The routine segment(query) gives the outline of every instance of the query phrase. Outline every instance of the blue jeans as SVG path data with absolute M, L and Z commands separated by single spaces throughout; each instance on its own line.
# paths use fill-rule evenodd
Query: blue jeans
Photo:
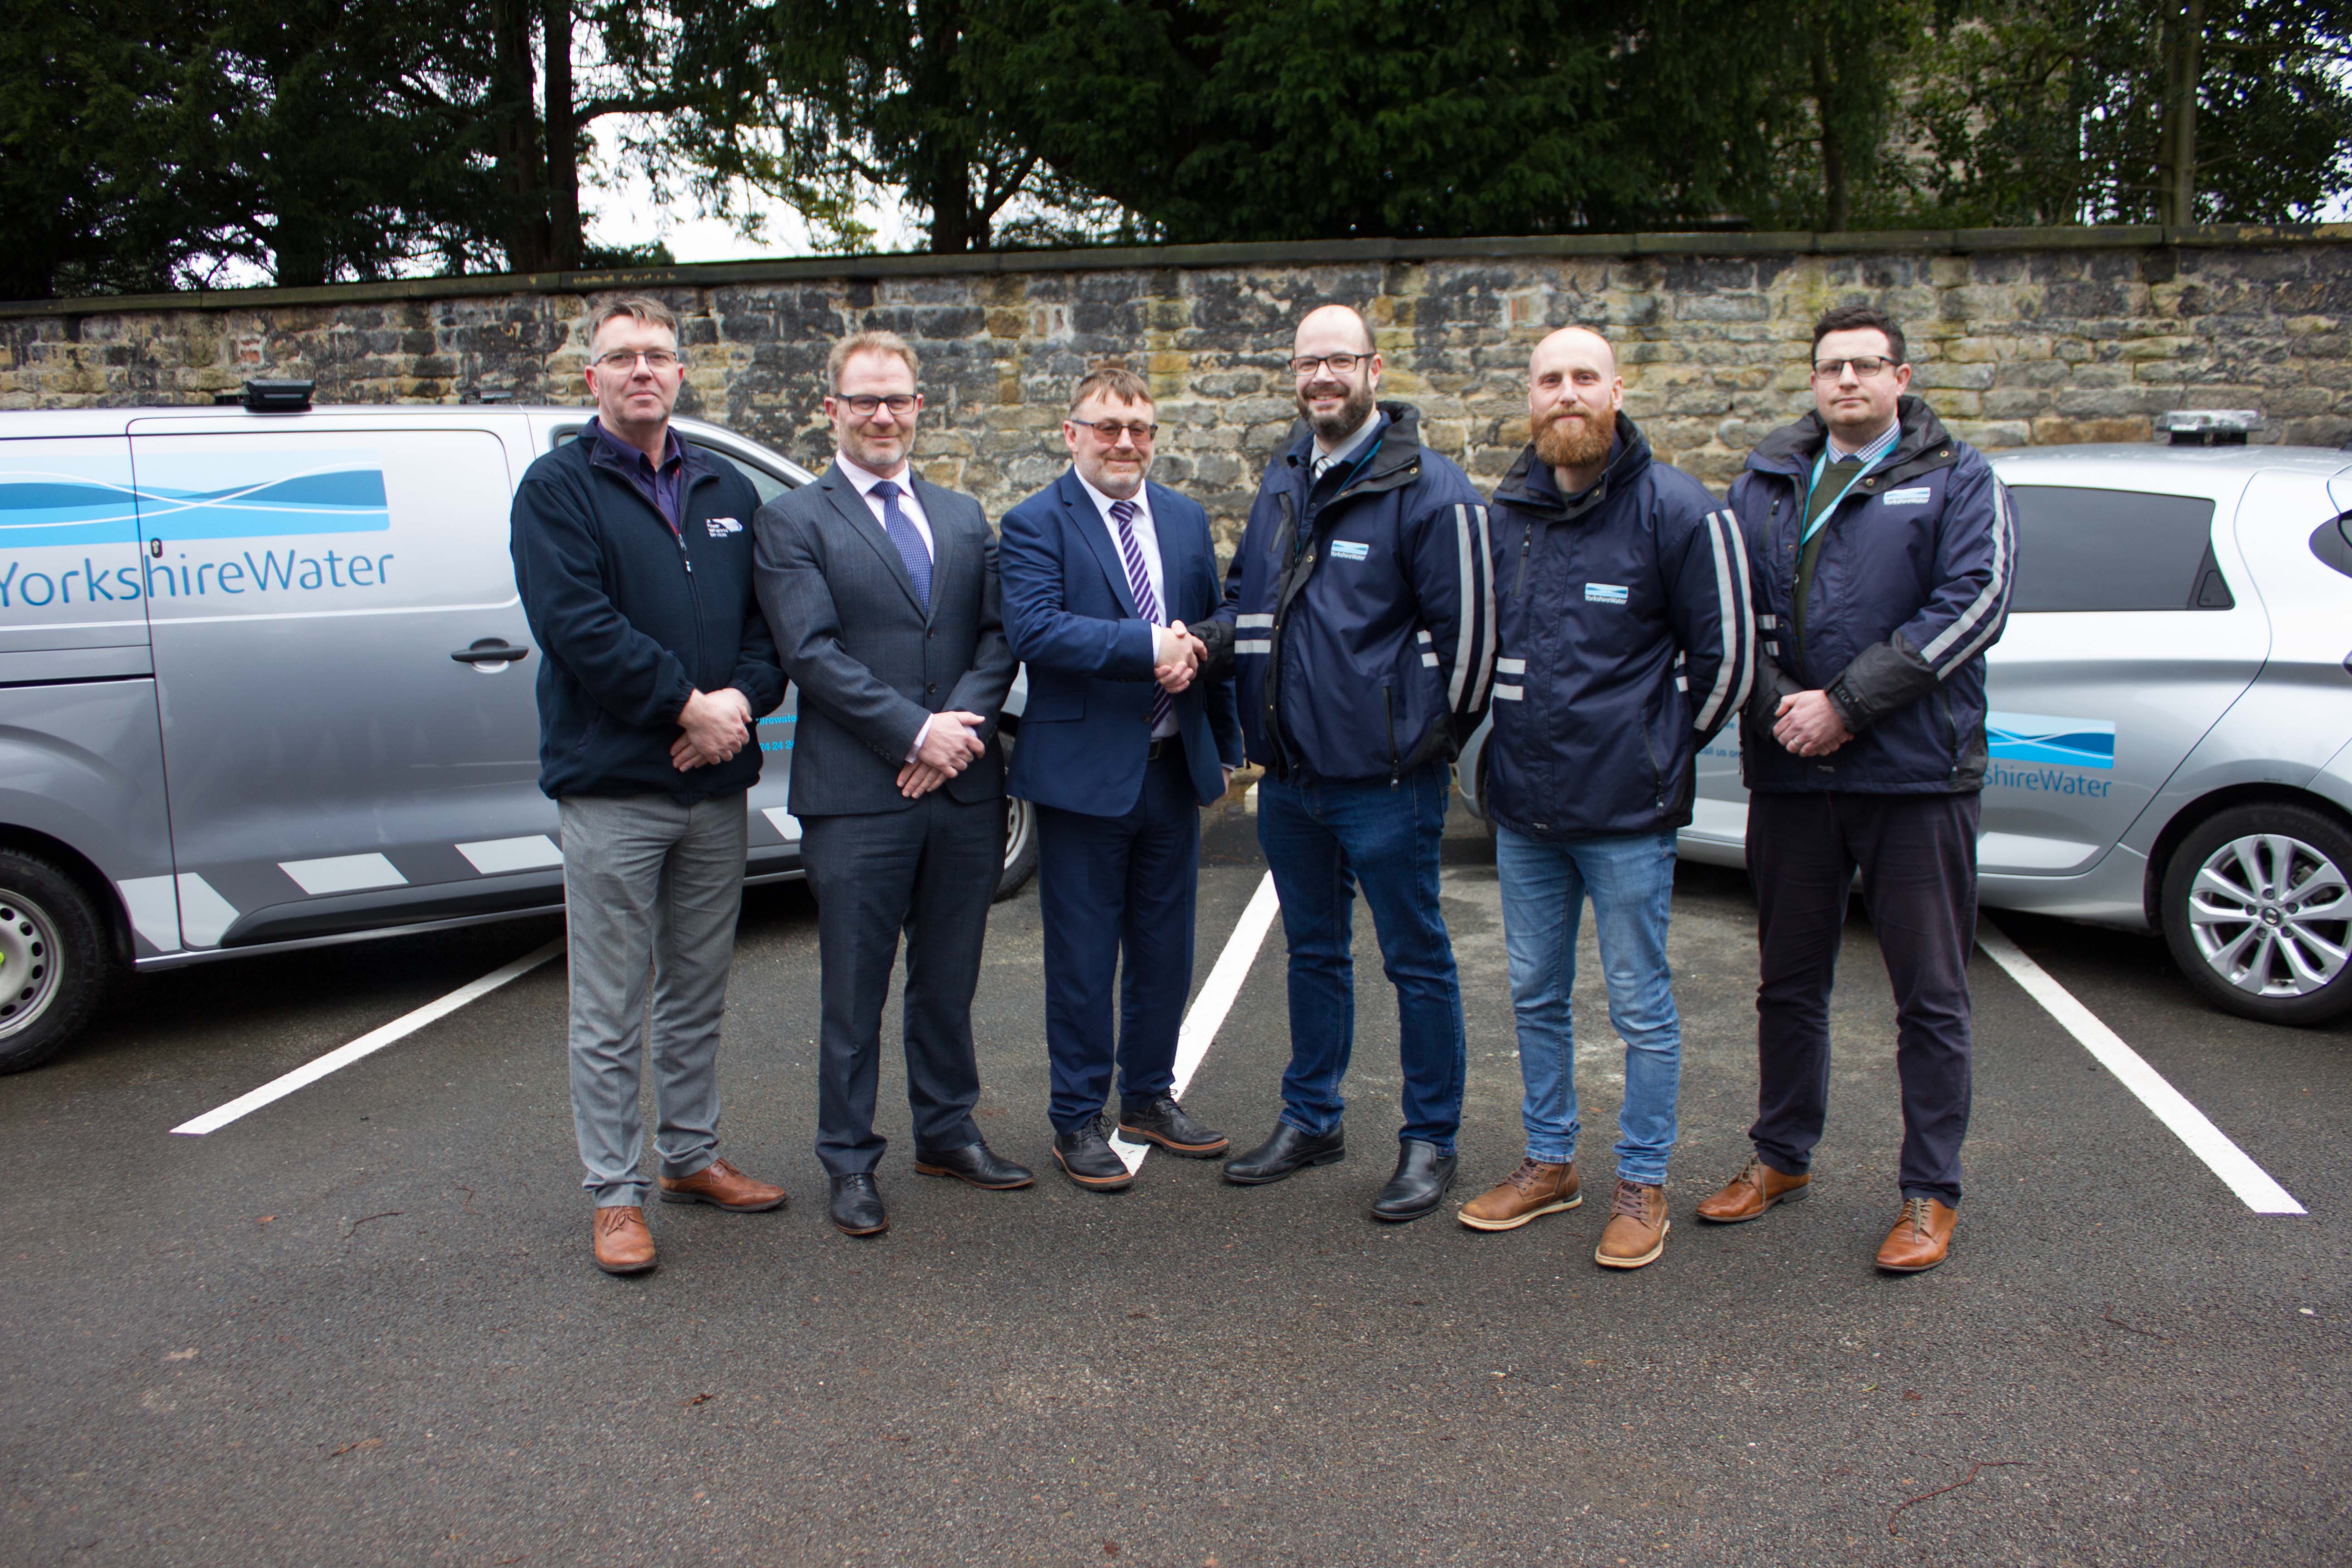
M 1443 763 L 1427 766 L 1398 780 L 1261 782 L 1258 834 L 1278 893 L 1288 951 L 1288 1004 L 1293 1054 L 1283 1081 L 1283 1121 L 1313 1135 L 1339 1127 L 1345 1107 L 1339 1087 L 1351 1058 L 1355 987 L 1350 950 L 1354 892 L 1360 889 L 1371 911 L 1386 975 L 1398 992 L 1403 1122 L 1400 1138 L 1428 1142 L 1450 1154 L 1459 1125 L 1465 1069 L 1464 1024 L 1455 964 L 1439 906 L 1439 853 L 1450 783 Z
M 1612 1023 L 1626 1047 L 1625 1084 L 1616 1154 L 1619 1177 L 1645 1184 L 1663 1184 L 1675 1133 L 1681 1042 L 1665 948 L 1676 850 L 1674 832 L 1546 841 L 1499 827 L 1496 858 L 1524 1090 L 1523 1115 L 1529 1157 L 1554 1164 L 1573 1159 L 1579 1130 L 1571 1003 L 1580 922 L 1586 894 L 1592 899 Z

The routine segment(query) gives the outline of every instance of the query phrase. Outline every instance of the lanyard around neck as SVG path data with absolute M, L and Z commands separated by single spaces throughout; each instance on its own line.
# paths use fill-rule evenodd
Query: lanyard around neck
M 1811 509 L 1812 499 L 1830 460 L 1830 448 L 1826 443 L 1816 461 L 1805 491 L 1805 506 L 1811 519 L 1801 530 L 1800 550 L 1821 530 L 1851 491 L 1888 453 L 1884 452 L 1863 463 L 1832 503 L 1814 513 Z

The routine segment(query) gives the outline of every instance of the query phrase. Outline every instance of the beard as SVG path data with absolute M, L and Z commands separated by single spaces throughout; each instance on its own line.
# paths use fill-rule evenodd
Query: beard
M 1368 384 L 1349 385 L 1341 407 L 1333 414 L 1319 416 L 1313 413 L 1304 394 L 1298 395 L 1297 400 L 1298 410 L 1317 437 L 1327 444 L 1344 439 L 1363 425 L 1373 410 L 1374 401 L 1372 389 Z
M 1538 424 L 1531 420 L 1531 438 L 1538 458 L 1550 468 L 1585 468 L 1600 461 L 1609 454 L 1613 439 L 1613 417 L 1602 423 L 1588 410 L 1580 410 L 1581 416 L 1553 414 Z

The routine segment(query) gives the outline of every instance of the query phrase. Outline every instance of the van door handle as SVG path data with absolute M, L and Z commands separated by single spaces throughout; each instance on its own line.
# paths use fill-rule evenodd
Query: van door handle
M 493 663 L 503 665 L 522 660 L 529 656 L 530 648 L 509 645 L 499 638 L 486 638 L 478 640 L 467 648 L 450 654 L 453 660 L 476 666 Z

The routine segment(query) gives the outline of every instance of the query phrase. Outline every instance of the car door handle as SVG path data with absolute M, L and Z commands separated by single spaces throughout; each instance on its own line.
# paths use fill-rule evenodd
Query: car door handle
M 488 663 L 513 663 L 529 657 L 530 648 L 508 645 L 503 639 L 485 638 L 477 641 L 467 648 L 454 652 L 450 656 L 454 661 L 474 665 Z

